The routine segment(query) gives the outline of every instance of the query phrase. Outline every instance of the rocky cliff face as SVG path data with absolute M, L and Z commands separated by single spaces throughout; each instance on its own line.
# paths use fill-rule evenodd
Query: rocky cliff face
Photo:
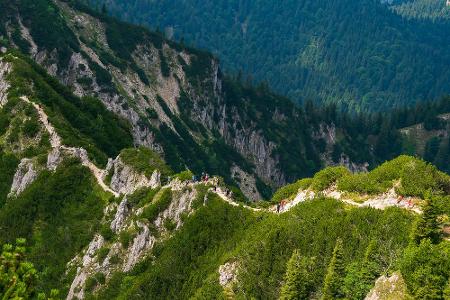
M 179 229 L 183 223 L 183 215 L 188 215 L 193 212 L 192 204 L 198 194 L 196 186 L 189 186 L 176 180 L 163 187 L 155 196 L 153 203 L 157 202 L 159 197 L 168 189 L 172 192 L 171 203 L 152 220 L 146 219 L 143 215 L 146 209 L 153 204 L 148 203 L 141 207 L 129 203 L 126 194 L 119 204 L 113 203 L 105 208 L 105 217 L 103 221 L 104 225 L 110 227 L 112 234 L 119 238 L 111 238 L 107 240 L 99 234 L 90 242 L 89 246 L 68 264 L 68 269 L 76 269 L 76 275 L 72 282 L 67 299 L 82 298 L 84 297 L 87 282 L 94 276 L 100 273 L 104 275 L 107 283 L 114 271 L 128 272 L 146 256 L 151 254 L 152 249 L 156 242 L 160 242 L 170 237 L 173 231 Z M 129 237 L 125 242 L 125 236 Z M 158 185 L 153 188 L 158 189 Z
M 293 107 L 290 102 L 264 90 L 258 91 L 227 82 L 222 74 L 217 60 L 209 54 L 194 50 L 164 39 L 159 35 L 140 28 L 121 23 L 78 6 L 68 1 L 58 0 L 48 2 L 59 15 L 61 26 L 55 27 L 58 36 L 65 37 L 55 46 L 42 40 L 42 33 L 37 33 L 32 22 L 18 11 L 6 29 L 10 37 L 16 25 L 20 30 L 22 44 L 11 38 L 11 45 L 17 47 L 24 43 L 29 44 L 25 50 L 40 65 L 74 91 L 75 95 L 97 97 L 111 111 L 129 121 L 131 125 L 134 144 L 148 147 L 162 154 L 173 151 L 169 149 L 174 144 L 184 144 L 183 147 L 195 148 L 193 157 L 198 148 L 206 152 L 206 156 L 217 156 L 218 160 L 226 163 L 226 167 L 219 169 L 222 176 L 229 177 L 231 167 L 236 166 L 247 172 L 254 182 L 258 181 L 273 187 L 278 187 L 289 181 L 318 169 L 321 165 L 330 163 L 326 155 L 321 158 L 305 154 L 305 149 L 317 154 L 321 151 L 315 146 L 314 136 L 322 134 L 307 131 L 299 109 Z M 178 167 L 185 166 L 202 171 L 199 166 L 193 166 L 192 157 L 181 157 Z M 210 145 L 223 142 L 230 148 L 225 155 Z M 286 167 L 292 159 L 304 162 L 286 173 Z M 114 181 L 115 189 L 125 191 L 127 184 Z M 340 163 L 353 166 L 352 162 L 345 155 Z M 0 91 L 7 88 L 4 82 L 0 81 Z M 1 65 L 1 74 L 7 72 L 7 66 Z M 167 129 L 173 137 L 169 140 L 163 140 L 168 136 Z M 269 98 L 268 105 L 261 104 Z

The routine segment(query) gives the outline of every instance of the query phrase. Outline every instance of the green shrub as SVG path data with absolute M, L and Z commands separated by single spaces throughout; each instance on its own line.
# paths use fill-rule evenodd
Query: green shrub
M 30 138 L 32 138 L 36 136 L 40 129 L 40 125 L 38 120 L 34 118 L 33 118 L 26 120 L 23 126 L 22 131 L 24 135 Z
M 412 157 L 403 155 L 393 160 L 385 163 L 368 173 L 360 173 L 344 176 L 338 180 L 338 188 L 344 191 L 373 194 L 384 192 L 388 189 L 392 187 L 396 180 L 401 184 L 397 187 L 397 192 L 406 196 L 415 196 L 423 198 L 428 191 L 434 194 L 447 194 L 450 190 L 450 177 L 444 173 L 439 171 L 436 167 L 422 160 Z
M 159 170 L 163 177 L 170 175 L 172 172 L 159 155 L 155 152 L 148 148 L 142 147 L 138 147 L 140 148 L 125 149 L 121 151 L 120 156 L 124 163 L 133 167 L 136 171 L 144 173 L 147 177 L 151 176 L 154 170 Z
M 141 216 L 151 222 L 155 220 L 157 216 L 169 206 L 172 200 L 172 191 L 169 189 L 164 189 L 159 193 L 151 204 L 145 208 Z
M 102 264 L 104 260 L 107 256 L 110 250 L 109 248 L 104 246 L 104 247 L 99 248 L 96 253 L 98 260 L 99 264 Z
M 322 191 L 328 188 L 329 187 L 341 178 L 345 176 L 350 175 L 350 171 L 347 168 L 340 166 L 336 167 L 329 167 L 322 170 L 315 174 L 312 180 L 311 184 L 311 188 L 315 191 Z
M 283 200 L 288 199 L 298 194 L 299 189 L 307 189 L 311 184 L 313 180 L 314 179 L 308 178 L 305 179 L 301 179 L 294 183 L 282 187 L 276 191 L 272 198 L 271 202 L 276 203 L 277 203 Z
M 166 230 L 170 232 L 176 229 L 177 225 L 177 223 L 173 220 L 169 218 L 167 218 L 166 220 L 165 218 L 163 225 Z
M 114 233 L 110 227 L 111 226 L 107 223 L 108 224 L 103 224 L 100 230 L 100 233 L 106 241 L 109 241 L 113 239 L 114 235 Z
M 134 233 L 127 230 L 124 230 L 120 232 L 119 236 L 119 240 L 123 248 L 128 248 L 128 247 L 130 243 L 133 239 L 134 237 Z
M 174 175 L 173 178 L 176 178 L 183 182 L 186 181 L 192 180 L 192 177 L 195 175 L 189 170 L 185 170 L 187 171 L 184 171 Z

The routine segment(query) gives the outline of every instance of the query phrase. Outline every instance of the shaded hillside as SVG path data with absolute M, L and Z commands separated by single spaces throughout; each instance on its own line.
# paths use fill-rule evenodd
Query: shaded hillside
M 450 74 L 447 66 L 450 65 L 449 46 L 450 28 L 448 24 L 434 24 L 427 20 L 421 21 L 413 20 L 409 21 L 390 9 L 387 5 L 372 0 L 318 1 L 307 0 L 286 2 L 282 5 L 265 1 L 157 1 L 91 0 L 92 6 L 101 7 L 103 3 L 110 13 L 125 20 L 159 29 L 178 40 L 182 37 L 187 43 L 213 51 L 222 59 L 226 68 L 236 73 L 240 70 L 251 75 L 258 81 L 265 80 L 277 91 L 289 96 L 296 103 L 310 99 L 324 103 L 332 102 L 352 111 L 383 110 L 403 105 L 413 104 L 417 101 L 434 99 L 450 92 L 448 85 Z

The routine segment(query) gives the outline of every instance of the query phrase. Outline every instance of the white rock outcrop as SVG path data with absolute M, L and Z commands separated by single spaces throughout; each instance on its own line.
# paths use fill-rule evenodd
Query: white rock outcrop
M 21 161 L 17 168 L 16 172 L 13 178 L 13 182 L 8 197 L 15 196 L 19 195 L 21 193 L 36 179 L 38 174 L 33 164 L 32 160 L 25 158 L 21 160 Z
M 118 207 L 114 218 L 112 222 L 110 227 L 112 231 L 117 232 L 121 231 L 124 228 L 126 220 L 130 212 L 130 210 L 128 202 L 126 197 L 124 197 L 124 198 L 121 202 Z
M 0 60 L 0 108 L 4 106 L 7 102 L 8 90 L 10 86 L 8 81 L 6 80 L 6 76 L 8 75 L 11 70 L 11 64 L 7 63 L 2 60 Z
M 408 295 L 406 289 L 406 285 L 401 274 L 397 272 L 392 274 L 393 275 L 389 277 L 382 275 L 384 276 L 379 277 L 375 283 L 375 285 L 365 298 L 365 300 L 401 300 L 412 299 Z
M 130 194 L 140 188 L 145 187 L 155 188 L 160 185 L 160 171 L 155 170 L 149 178 L 144 174 L 138 172 L 130 166 L 124 163 L 119 156 L 114 160 L 110 160 L 108 163 L 105 174 L 113 172 L 111 179 L 110 188 L 119 194 Z
M 228 262 L 223 265 L 220 266 L 218 271 L 219 273 L 219 284 L 223 287 L 232 284 L 237 281 L 237 276 L 238 266 L 237 262 Z

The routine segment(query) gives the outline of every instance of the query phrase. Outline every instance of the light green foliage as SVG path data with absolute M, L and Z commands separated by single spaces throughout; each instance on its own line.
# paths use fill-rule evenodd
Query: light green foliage
M 299 250 L 295 249 L 292 255 L 287 264 L 287 268 L 286 273 L 284 279 L 284 283 L 281 289 L 280 294 L 280 300 L 288 300 L 307 299 L 309 295 L 313 289 L 313 284 L 312 277 L 314 266 L 314 259 L 306 258 L 301 256 Z
M 424 198 L 427 193 L 438 194 L 444 193 L 450 191 L 450 177 L 447 175 L 437 170 L 437 168 L 419 159 L 412 157 L 403 155 L 395 159 L 385 163 L 368 173 L 360 173 L 343 177 L 338 182 L 338 188 L 344 191 L 373 194 L 383 192 L 392 187 L 396 181 L 400 181 L 400 186 L 396 189 L 401 195 L 410 196 L 415 196 Z
M 400 263 L 400 270 L 407 284 L 409 292 L 417 299 L 443 299 L 443 294 L 450 277 L 450 247 L 447 241 L 436 245 L 432 244 L 429 239 L 423 239 L 419 245 L 412 244 L 406 249 L 403 257 Z
M 25 239 L 17 239 L 15 246 L 8 244 L 4 244 L 0 258 L 0 295 L 2 295 L 3 299 L 8 299 L 27 298 L 35 296 L 36 291 L 35 291 L 38 274 L 32 263 L 25 260 Z
M 160 171 L 162 176 L 165 177 L 171 174 L 172 172 L 159 155 L 155 152 L 150 149 L 143 147 L 137 148 L 125 149 L 121 152 L 120 156 L 124 163 L 133 167 L 136 171 L 144 173 L 147 177 L 151 176 L 154 170 Z
M 338 239 L 335 246 L 331 260 L 328 266 L 326 275 L 325 277 L 321 300 L 327 300 L 340 299 L 344 298 L 343 285 L 343 279 L 345 276 L 345 268 L 343 260 L 343 249 L 342 240 Z
M 22 238 L 17 238 L 15 245 L 9 244 L 3 244 L 2 251 L 0 257 L 0 294 L 4 300 L 11 299 L 27 299 L 36 298 L 40 300 L 54 300 L 58 299 L 59 291 L 54 289 L 51 290 L 49 299 L 46 297 L 45 293 L 38 293 L 36 287 L 39 275 L 33 264 L 26 260 L 26 240 Z
M 187 181 L 192 180 L 193 175 L 195 175 L 191 172 L 193 171 L 188 170 L 184 171 L 174 175 L 173 177 L 174 179 L 176 178 L 183 182 L 183 181 Z
M 308 188 L 311 184 L 312 183 L 312 179 L 308 178 L 306 179 L 301 179 L 294 183 L 282 187 L 275 192 L 272 198 L 271 202 L 276 203 L 277 203 L 283 200 L 288 199 L 294 196 L 298 193 L 299 189 L 304 189 Z
M 146 188 L 145 187 L 137 190 L 132 194 L 127 196 L 128 204 L 129 202 L 132 206 L 136 206 L 141 207 L 146 204 L 151 203 L 160 190 L 160 187 L 154 188 L 156 189 Z
M 315 191 L 321 191 L 329 187 L 333 184 L 335 183 L 341 178 L 350 174 L 350 172 L 347 168 L 340 166 L 338 167 L 329 167 L 322 170 L 315 174 L 311 183 L 311 188 Z

